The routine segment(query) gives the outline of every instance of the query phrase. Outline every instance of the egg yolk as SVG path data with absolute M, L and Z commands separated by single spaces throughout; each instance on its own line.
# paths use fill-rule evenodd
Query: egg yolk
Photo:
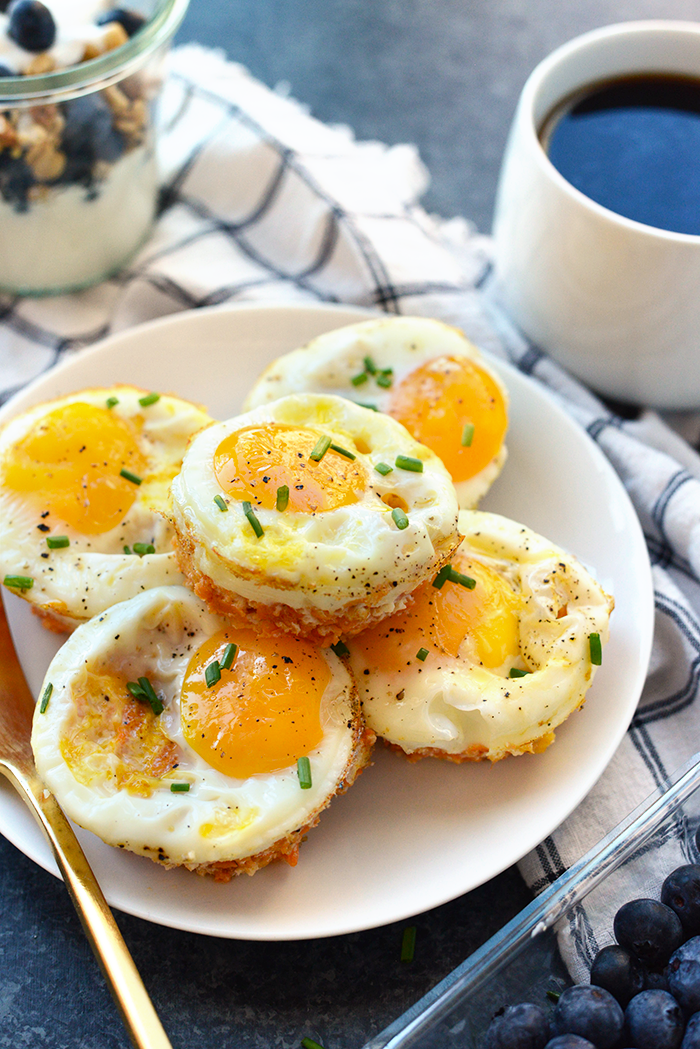
M 507 428 L 507 410 L 501 390 L 494 378 L 478 364 L 466 357 L 440 356 L 414 370 L 391 390 L 385 411 L 404 425 L 417 440 L 431 448 L 443 462 L 456 483 L 468 480 L 490 463 L 500 450 Z
M 138 485 L 120 475 L 123 468 L 137 477 L 142 477 L 148 463 L 137 445 L 135 434 L 125 421 L 105 408 L 87 403 L 76 402 L 56 408 L 40 418 L 24 437 L 8 452 L 2 464 L 2 474 L 6 486 L 83 534 L 96 535 L 109 531 L 123 519 L 137 497 Z
M 409 663 L 416 665 L 416 653 L 422 648 L 428 649 L 428 660 L 435 652 L 457 658 L 465 638 L 470 638 L 478 662 L 491 670 L 511 664 L 520 653 L 519 632 L 519 616 L 524 606 L 522 598 L 494 569 L 458 553 L 451 563 L 457 571 L 475 580 L 476 586 L 471 590 L 459 583 L 446 581 L 440 590 L 428 582 L 415 592 L 413 603 L 406 609 L 391 616 L 375 627 L 354 637 L 351 645 L 362 650 L 369 665 L 396 672 L 401 671 Z
M 323 433 L 268 424 L 243 429 L 230 434 L 217 447 L 214 459 L 215 474 L 223 491 L 235 498 L 268 509 L 276 507 L 278 487 L 287 486 L 289 490 L 288 510 L 306 513 L 331 510 L 357 502 L 367 483 L 366 471 L 356 460 L 352 460 L 329 448 L 318 462 L 309 457 Z
M 320 713 L 321 700 L 332 674 L 321 653 L 311 645 L 293 637 L 260 637 L 252 630 L 219 632 L 199 647 L 190 660 L 181 689 L 181 718 L 184 736 L 194 751 L 212 767 L 229 776 L 244 779 L 253 775 L 278 771 L 294 765 L 299 757 L 306 755 L 320 743 L 323 736 Z M 206 684 L 206 669 L 216 660 L 220 665 L 229 642 L 239 646 L 230 669 L 220 668 L 220 679 L 210 686 Z

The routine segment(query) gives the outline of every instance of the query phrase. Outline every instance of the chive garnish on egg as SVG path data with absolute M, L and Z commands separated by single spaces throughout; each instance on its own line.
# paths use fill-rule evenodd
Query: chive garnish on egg
M 425 647 L 421 647 L 416 654 L 416 658 L 421 661 L 424 662 L 428 656 L 429 652 Z
M 171 783 L 170 788 L 171 792 L 188 792 L 190 789 L 190 784 L 185 782 L 183 783 Z
M 464 574 L 457 571 L 450 566 L 447 578 L 450 581 L 459 584 L 470 590 L 474 589 L 476 585 L 476 580 Z
M 331 442 L 330 448 L 340 455 L 350 460 L 356 460 L 356 455 L 352 452 L 337 444 Z
M 589 636 L 589 645 L 590 659 L 592 664 L 598 666 L 602 665 L 602 645 L 600 635 L 599 633 L 591 633 Z
M 405 470 L 418 473 L 422 473 L 424 469 L 424 465 L 421 460 L 413 457 L 402 455 L 398 455 L 395 460 L 396 467 Z
M 511 667 L 509 671 L 509 678 L 520 678 L 528 675 L 531 673 L 529 670 L 525 670 L 515 667 Z
M 376 374 L 377 370 L 376 366 L 373 361 L 371 357 L 365 356 L 363 360 L 365 371 L 371 375 Z
M 46 710 L 48 706 L 49 701 L 53 691 L 53 685 L 50 681 L 46 686 L 42 695 L 40 703 L 39 711 L 43 714 Z
M 474 438 L 475 427 L 473 423 L 466 422 L 463 427 L 461 438 L 461 445 L 464 447 L 470 447 Z
M 400 959 L 403 962 L 410 962 L 414 959 L 416 936 L 416 926 L 409 926 L 404 929 L 402 939 Z
M 214 503 L 216 504 L 220 511 L 224 512 L 228 511 L 228 506 L 224 499 L 222 495 L 218 494 L 214 498 Z
M 403 530 L 407 528 L 409 524 L 409 518 L 401 508 L 397 507 L 392 510 L 391 515 L 398 529 Z
M 120 476 L 129 481 L 137 486 L 142 484 L 142 478 L 123 467 L 120 471 Z
M 119 403 L 119 399 L 114 396 L 110 396 L 106 401 L 106 406 L 109 410 Z
M 70 546 L 70 540 L 68 536 L 50 536 L 45 539 L 48 549 L 58 549 L 65 548 Z
M 393 472 L 393 467 L 383 462 L 378 462 L 374 467 L 375 471 L 379 473 L 380 475 L 385 476 L 392 472 Z
M 163 711 L 163 703 L 157 695 L 150 681 L 147 677 L 143 676 L 138 678 L 138 682 L 127 682 L 127 689 L 134 698 L 145 700 L 149 703 L 154 714 L 157 715 Z
M 437 589 L 441 589 L 449 577 L 451 569 L 451 565 L 444 565 L 439 571 L 434 580 L 432 585 Z
M 329 449 L 331 445 L 331 438 L 328 436 L 321 436 L 318 440 L 309 455 L 310 459 L 317 462 L 321 460 Z
M 223 669 L 230 670 L 238 650 L 237 644 L 233 643 L 228 643 L 225 648 L 222 658 L 219 665 Z
M 330 646 L 331 650 L 339 657 L 346 657 L 350 655 L 350 652 L 347 646 L 342 640 L 340 640 L 334 644 Z
M 309 789 L 312 785 L 311 771 L 309 758 L 307 756 L 303 756 L 297 759 L 297 772 L 301 789 Z
M 393 381 L 393 369 L 384 369 L 376 375 L 375 380 L 378 386 L 385 388 L 390 388 Z
M 380 412 L 377 406 L 370 403 L 362 402 L 355 402 L 360 406 L 367 409 L 376 412 Z
M 143 407 L 147 407 L 158 402 L 160 399 L 160 394 L 152 392 L 139 398 L 139 404 Z
M 11 589 L 24 590 L 28 590 L 32 588 L 34 584 L 33 578 L 19 575 L 6 575 L 3 581 L 4 585 Z
M 210 688 L 220 680 L 221 676 L 221 665 L 218 660 L 214 660 L 205 668 L 205 682 L 207 687 Z
M 135 542 L 133 545 L 133 552 L 141 557 L 147 554 L 155 554 L 155 548 L 153 544 L 147 543 Z
M 243 511 L 255 534 L 258 538 L 262 537 L 264 533 L 263 529 L 254 511 L 253 511 L 251 503 L 247 501 L 243 501 L 242 504 Z
M 133 554 L 129 546 L 124 544 L 123 549 L 124 554 L 129 555 Z
M 287 508 L 289 500 L 289 485 L 282 485 L 277 488 L 276 499 L 276 508 L 279 512 L 283 512 Z
M 368 381 L 368 373 L 364 371 L 351 377 L 350 381 L 352 385 L 356 387 L 361 385 Z

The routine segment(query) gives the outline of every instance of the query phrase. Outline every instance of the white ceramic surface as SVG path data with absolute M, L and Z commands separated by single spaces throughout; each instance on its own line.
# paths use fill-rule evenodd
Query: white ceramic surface
M 494 223 L 496 266 L 501 296 L 515 321 L 527 335 L 578 376 L 604 394 L 638 403 L 673 408 L 700 408 L 700 237 L 669 232 L 629 220 L 595 203 L 568 183 L 551 164 L 537 136 L 550 110 L 576 90 L 601 80 L 642 72 L 660 72 L 700 76 L 700 23 L 654 21 L 624 23 L 589 32 L 557 49 L 536 68 L 523 88 L 506 148 L 498 190 Z
M 301 850 L 296 870 L 280 862 L 225 886 L 180 870 L 166 871 L 147 860 L 112 849 L 84 831 L 78 833 L 112 906 L 161 924 L 217 936 L 266 940 L 304 939 L 339 934 L 396 921 L 448 901 L 491 878 L 533 848 L 569 814 L 604 770 L 631 718 L 644 681 L 652 636 L 653 602 L 649 564 L 640 526 L 619 480 L 597 447 L 536 384 L 506 365 L 494 362 L 510 391 L 512 404 L 508 462 L 483 506 L 521 521 L 579 555 L 616 599 L 611 639 L 585 706 L 558 731 L 556 743 L 543 754 L 506 760 L 496 765 L 461 765 L 428 759 L 413 765 L 378 746 L 374 763 L 346 795 L 335 800 Z M 35 402 L 90 385 L 125 381 L 202 401 L 220 419 L 235 414 L 252 382 L 266 363 L 322 332 L 357 320 L 366 314 L 345 308 L 243 306 L 178 314 L 117 335 L 41 377 L 0 411 L 0 421 Z M 42 628 L 21 599 L 6 595 L 12 630 L 30 685 L 37 694 L 49 660 L 62 641 Z M 0 831 L 32 859 L 56 874 L 49 850 L 30 815 L 4 780 L 0 786 Z

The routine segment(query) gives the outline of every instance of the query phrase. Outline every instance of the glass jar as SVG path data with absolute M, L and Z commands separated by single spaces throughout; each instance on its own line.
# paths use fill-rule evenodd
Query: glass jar
M 60 37 L 52 50 L 23 52 L 24 75 L 0 76 L 0 291 L 23 295 L 47 295 L 77 290 L 101 281 L 124 266 L 146 240 L 155 217 L 158 194 L 154 110 L 162 80 L 163 59 L 186 10 L 189 0 L 146 0 L 117 10 L 127 15 L 126 24 L 110 22 L 99 33 L 98 41 L 73 41 L 66 51 L 78 49 L 77 63 L 64 68 L 53 68 L 61 60 Z M 9 42 L 10 59 L 21 53 Z

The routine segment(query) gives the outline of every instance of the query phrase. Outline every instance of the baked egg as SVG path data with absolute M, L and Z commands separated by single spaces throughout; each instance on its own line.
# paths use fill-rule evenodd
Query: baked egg
M 34 717 L 32 745 L 39 774 L 71 819 L 109 844 L 141 854 L 168 867 L 179 866 L 226 881 L 240 872 L 251 873 L 279 857 L 295 865 L 300 840 L 336 793 L 346 790 L 368 759 L 374 736 L 366 730 L 351 675 L 336 654 L 292 637 L 261 638 L 251 629 L 235 629 L 182 586 L 154 588 L 115 606 L 80 627 L 68 639 L 50 664 Z
M 368 725 L 381 737 L 413 757 L 434 756 L 457 761 L 489 759 L 494 762 L 507 755 L 543 751 L 554 739 L 554 729 L 582 704 L 602 657 L 613 601 L 577 560 L 532 530 L 496 514 L 463 510 L 458 517 L 463 541 L 447 567 L 416 591 L 410 606 L 347 642 Z
M 268 633 L 282 630 L 323 643 L 335 642 L 341 633 L 353 634 L 402 607 L 411 591 L 433 576 L 458 543 L 456 499 L 449 475 L 435 453 L 414 440 L 399 422 L 339 397 L 316 394 L 287 396 L 226 422 L 213 425 L 193 439 L 170 490 L 179 564 L 189 584 L 214 610 Z
M 150 587 L 182 581 L 172 548 L 172 527 L 162 515 L 172 477 L 178 472 L 189 437 L 212 421 L 202 408 L 179 398 L 124 385 L 88 389 L 33 407 L 8 422 L 0 433 L 0 578 L 8 588 L 30 602 L 49 628 L 67 631 L 113 604 Z
M 359 323 L 322 334 L 302 348 L 281 357 L 263 372 L 245 403 L 250 408 L 294 392 L 313 391 L 339 395 L 370 406 L 400 421 L 418 441 L 432 449 L 442 460 L 453 479 L 460 507 L 475 507 L 500 472 L 506 458 L 505 438 L 508 420 L 508 394 L 501 380 L 461 331 L 436 320 L 418 317 L 386 317 Z

